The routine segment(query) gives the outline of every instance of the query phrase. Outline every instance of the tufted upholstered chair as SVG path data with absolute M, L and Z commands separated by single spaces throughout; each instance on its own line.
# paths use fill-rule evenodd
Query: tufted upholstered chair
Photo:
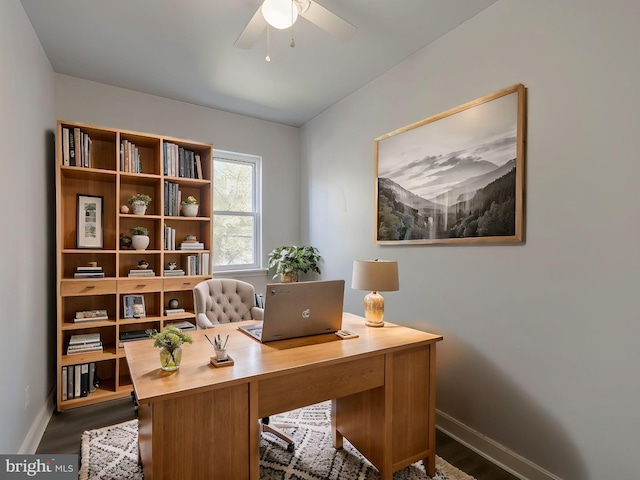
M 263 309 L 255 307 L 255 290 L 252 284 L 233 279 L 210 279 L 199 283 L 195 286 L 193 292 L 197 327 L 202 328 L 210 328 L 217 324 L 248 320 L 263 320 Z

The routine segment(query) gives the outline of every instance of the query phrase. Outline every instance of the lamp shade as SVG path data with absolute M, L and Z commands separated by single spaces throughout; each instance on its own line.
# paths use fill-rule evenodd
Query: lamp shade
M 362 261 L 356 260 L 353 265 L 352 284 L 352 288 L 357 290 L 376 291 L 399 291 L 398 265 L 396 261 L 377 260 L 370 260 Z
M 265 19 L 272 27 L 279 29 L 285 29 L 291 27 L 295 22 L 298 16 L 298 11 L 297 7 L 292 0 L 264 0 L 262 7 L 262 12 Z

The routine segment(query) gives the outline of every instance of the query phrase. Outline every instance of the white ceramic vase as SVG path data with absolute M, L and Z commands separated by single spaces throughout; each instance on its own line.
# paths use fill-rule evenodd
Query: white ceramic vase
M 150 242 L 150 240 L 149 236 L 143 235 L 133 235 L 132 238 L 132 245 L 135 250 L 145 250 L 148 246 Z
M 147 207 L 144 202 L 138 201 L 137 202 L 133 202 L 131 205 L 132 209 L 132 213 L 135 215 L 144 215 L 146 212 Z
M 199 205 L 195 204 L 183 204 L 182 207 L 182 215 L 188 217 L 196 217 L 198 214 Z

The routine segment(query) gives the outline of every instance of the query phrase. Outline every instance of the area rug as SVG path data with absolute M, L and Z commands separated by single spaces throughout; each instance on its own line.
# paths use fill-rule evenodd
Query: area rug
M 286 430 L 295 440 L 295 449 L 291 452 L 282 440 L 268 433 L 262 434 L 260 444 L 260 480 L 376 480 L 380 478 L 377 470 L 345 439 L 343 449 L 335 450 L 331 444 L 330 415 L 330 402 L 325 402 L 271 417 L 270 421 L 295 424 L 296 428 Z M 137 463 L 137 419 L 116 425 L 84 432 L 82 436 L 80 480 L 142 480 L 144 476 L 142 469 Z M 473 478 L 449 464 L 440 457 L 436 457 L 436 474 L 433 480 L 474 480 Z M 424 480 L 432 478 L 426 474 L 420 461 L 394 474 L 394 480 Z

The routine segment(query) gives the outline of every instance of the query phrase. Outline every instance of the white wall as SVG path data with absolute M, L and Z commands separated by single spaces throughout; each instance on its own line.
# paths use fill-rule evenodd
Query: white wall
M 300 228 L 300 162 L 299 129 L 252 118 L 98 83 L 60 74 L 55 74 L 55 114 L 57 119 L 169 136 L 211 143 L 218 149 L 262 156 L 263 188 L 263 258 L 266 266 L 266 254 L 278 245 L 299 242 Z
M 483 435 L 563 479 L 637 478 L 636 446 L 640 423 L 637 407 L 640 390 L 638 379 L 640 322 L 636 300 L 640 277 L 640 215 L 638 211 L 640 79 L 639 33 L 640 5 L 636 0 L 501 0 L 309 122 L 301 130 L 303 190 L 310 194 L 303 207 L 303 239 L 317 246 L 325 259 L 324 277 L 351 279 L 352 260 L 371 258 L 398 259 L 400 268 L 400 291 L 386 294 L 387 319 L 445 335 L 438 349 L 438 409 L 473 432 Z M 374 209 L 373 138 L 516 83 L 524 83 L 528 89 L 528 139 L 526 165 L 526 244 L 517 246 L 374 246 Z M 346 309 L 359 314 L 364 293 L 346 289 Z
M 0 140 L 2 147 L 2 185 L 0 189 L 1 219 L 0 251 L 2 255 L 0 302 L 2 306 L 0 346 L 0 384 L 2 388 L 0 395 L 0 453 L 28 453 L 39 439 L 53 405 L 47 399 L 54 385 L 55 344 L 55 226 L 51 207 L 54 196 L 53 133 L 55 129 L 55 118 L 53 112 L 53 71 L 19 1 L 3 0 L 0 4 Z

